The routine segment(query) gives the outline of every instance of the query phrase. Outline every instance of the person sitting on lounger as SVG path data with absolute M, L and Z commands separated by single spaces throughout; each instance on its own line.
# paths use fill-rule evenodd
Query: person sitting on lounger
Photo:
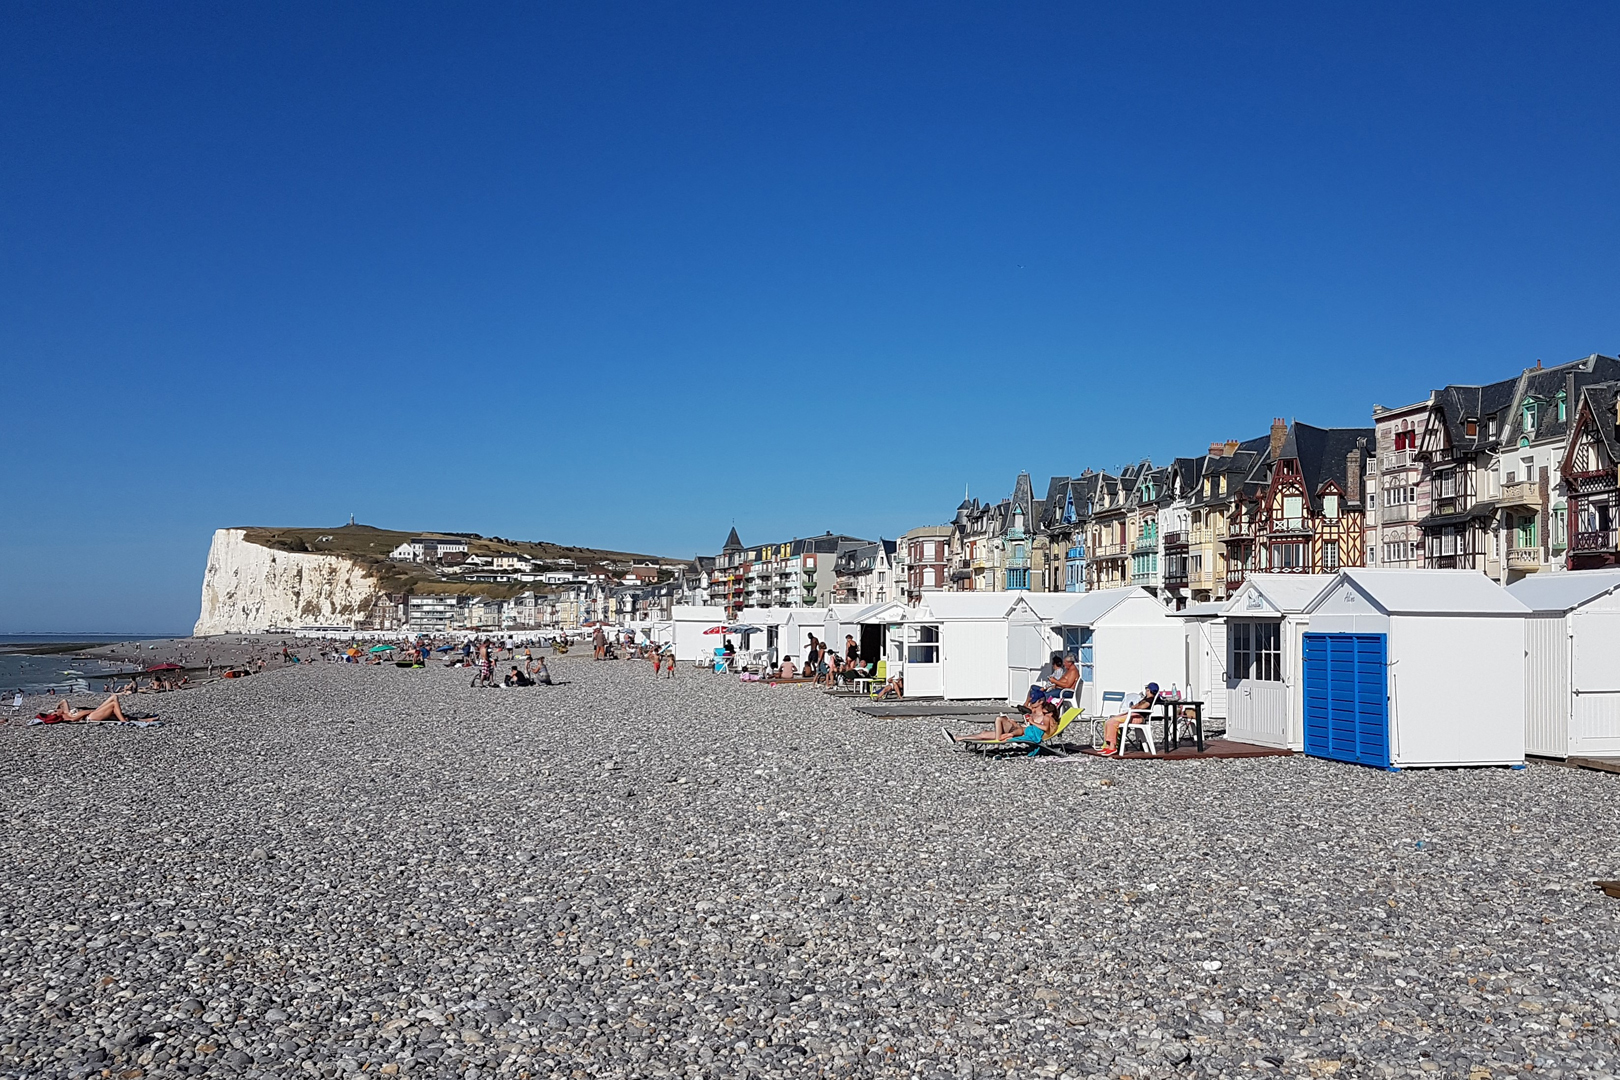
M 73 709 L 65 698 L 60 701 L 55 709 L 47 714 L 41 714 L 41 719 L 48 723 L 60 723 L 95 722 L 111 720 L 122 722 L 131 722 L 129 718 L 122 712 L 117 694 L 110 694 L 102 704 L 93 709 Z
M 1000 743 L 1012 741 L 1037 743 L 1056 730 L 1059 717 L 1058 707 L 1055 702 L 1043 698 L 1035 704 L 1028 715 L 1014 717 L 998 716 L 992 728 L 979 734 L 957 737 L 946 728 L 941 729 L 947 740 L 954 744 L 961 742 L 984 743 Z
M 1149 682 L 1144 689 L 1143 696 L 1125 712 L 1108 718 L 1105 724 L 1104 745 L 1100 753 L 1105 756 L 1118 754 L 1118 740 L 1120 729 L 1130 723 L 1139 722 L 1134 718 L 1141 717 L 1141 722 L 1145 722 L 1151 714 L 1152 706 L 1159 692 L 1158 683 Z
M 887 679 L 884 685 L 874 696 L 874 700 L 899 699 L 903 698 L 903 674 L 897 673 Z

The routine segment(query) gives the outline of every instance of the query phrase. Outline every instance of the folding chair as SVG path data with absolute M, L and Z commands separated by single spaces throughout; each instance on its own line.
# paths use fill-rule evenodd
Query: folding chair
M 1092 718 L 1091 745 L 1094 750 L 1104 745 L 1105 735 L 1104 726 L 1107 719 L 1124 709 L 1126 694 L 1122 691 L 1108 691 L 1103 693 L 1098 715 Z

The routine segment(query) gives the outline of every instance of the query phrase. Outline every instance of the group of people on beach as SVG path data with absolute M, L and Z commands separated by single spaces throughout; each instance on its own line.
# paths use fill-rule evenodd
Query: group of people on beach
M 1028 691 L 1025 702 L 1017 707 L 1018 716 L 999 715 L 988 730 L 971 735 L 958 736 L 942 726 L 943 736 L 952 744 L 1040 743 L 1058 731 L 1066 708 L 1077 708 L 1082 683 L 1080 671 L 1073 656 L 1054 652 Z M 1104 743 L 1096 753 L 1102 756 L 1117 756 L 1120 752 L 1120 732 L 1128 726 L 1146 722 L 1160 694 L 1159 684 L 1150 681 L 1144 686 L 1141 696 L 1119 713 L 1108 717 L 1103 721 Z

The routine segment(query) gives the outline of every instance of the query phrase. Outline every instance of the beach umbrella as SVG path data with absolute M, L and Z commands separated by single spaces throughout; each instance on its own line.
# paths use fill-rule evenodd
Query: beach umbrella
M 148 667 L 145 671 L 150 672 L 168 671 L 181 670 L 180 665 L 169 663 L 163 663 Z
M 436 651 L 441 652 L 445 652 L 452 651 L 455 646 L 447 645 L 439 647 Z
M 763 629 L 759 627 L 751 625 L 737 625 L 729 628 L 729 632 L 739 634 L 762 633 Z
M 372 653 L 377 653 L 391 651 L 395 648 L 395 646 L 389 645 L 379 645 L 372 647 L 369 651 Z
M 717 626 L 704 630 L 703 635 L 708 635 L 723 634 L 731 632 L 726 626 Z

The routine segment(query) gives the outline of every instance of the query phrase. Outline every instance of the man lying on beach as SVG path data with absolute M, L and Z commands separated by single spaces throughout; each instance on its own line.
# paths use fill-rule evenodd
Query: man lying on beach
M 38 719 L 45 723 L 65 723 L 94 722 L 112 720 L 127 723 L 132 721 L 122 712 L 117 694 L 112 694 L 100 705 L 93 709 L 73 709 L 65 698 L 60 701 L 55 709 L 48 713 L 39 714 Z

